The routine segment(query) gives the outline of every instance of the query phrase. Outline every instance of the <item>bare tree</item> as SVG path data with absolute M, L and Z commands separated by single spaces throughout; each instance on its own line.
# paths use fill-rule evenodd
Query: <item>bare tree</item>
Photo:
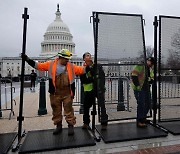
M 169 49 L 169 52 L 168 50 L 169 54 L 167 60 L 167 67 L 173 69 L 180 69 L 180 28 L 177 33 L 174 34 L 171 38 L 171 45 L 173 48 L 174 49 Z
M 146 46 L 146 57 L 148 58 L 149 57 L 153 57 L 154 52 L 154 48 L 153 48 L 150 46 Z M 142 60 L 144 60 L 145 57 L 144 52 L 140 51 L 139 50 L 138 55 L 139 55 L 137 59 Z
M 169 68 L 176 69 L 180 69 L 180 52 L 177 51 L 172 49 L 169 49 L 169 55 L 167 61 L 167 67 Z
M 176 50 L 180 50 L 180 30 L 179 28 L 178 32 L 173 35 L 171 39 L 171 46 L 175 48 Z
M 147 46 L 146 49 L 146 57 L 153 57 L 154 52 L 154 48 L 150 47 L 152 46 Z

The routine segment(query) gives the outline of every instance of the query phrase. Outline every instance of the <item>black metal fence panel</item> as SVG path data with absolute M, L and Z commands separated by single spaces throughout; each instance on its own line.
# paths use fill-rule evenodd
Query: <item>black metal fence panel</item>
M 133 62 L 137 63 L 138 61 L 141 62 L 144 60 L 144 35 L 143 24 L 142 15 L 135 15 L 121 14 L 107 13 L 103 13 L 97 12 L 98 14 L 98 32 L 97 36 L 98 40 L 97 41 L 98 45 L 97 52 L 97 60 L 98 62 L 104 60 L 112 63 L 113 62 L 117 63 L 126 62 Z
M 180 17 L 166 16 L 159 16 L 159 85 L 158 83 L 159 91 L 159 121 L 167 121 L 180 120 Z
M 137 106 L 133 91 L 130 85 L 131 80 L 130 78 L 133 67 L 140 64 L 145 66 L 145 61 L 146 57 L 145 48 L 144 32 L 142 15 L 132 14 L 109 13 L 105 12 L 93 12 L 93 21 L 95 49 L 95 62 L 97 65 L 101 65 L 103 70 L 105 74 L 105 106 L 109 121 L 136 119 Z

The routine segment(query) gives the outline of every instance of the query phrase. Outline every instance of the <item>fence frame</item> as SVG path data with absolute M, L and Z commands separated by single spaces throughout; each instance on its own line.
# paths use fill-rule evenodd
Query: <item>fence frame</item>
M 15 115 L 14 112 L 13 102 L 14 102 L 16 106 L 16 102 L 13 98 L 13 90 L 15 93 L 15 87 L 12 86 L 12 80 L 10 79 L 5 78 L 1 78 L 0 81 L 0 117 L 2 117 L 2 111 L 5 111 L 10 110 L 9 116 L 9 120 L 10 120 L 12 115 L 14 116 Z M 5 85 L 5 90 L 4 88 L 5 92 L 5 108 L 2 108 L 2 106 L 1 102 L 2 104 L 1 100 L 2 96 L 1 98 L 1 89 L 2 81 L 3 81 Z M 10 88 L 10 108 L 8 108 L 7 103 L 8 103 L 7 96 L 7 89 Z M 8 87 L 6 86 L 8 82 L 9 84 L 10 82 L 10 87 Z
M 146 69 L 145 70 L 147 71 L 146 59 L 146 55 L 145 42 L 143 22 L 144 21 L 142 15 L 138 14 L 131 14 L 117 13 L 101 12 L 93 12 L 93 16 L 92 14 L 93 20 L 93 25 L 94 41 L 94 63 L 96 67 L 96 71 L 97 73 L 97 68 L 98 64 L 97 63 L 98 59 L 97 55 L 98 49 L 98 30 L 99 18 L 99 14 L 108 15 L 113 15 L 130 16 L 135 16 L 136 18 L 138 15 L 141 19 L 142 33 L 143 47 L 144 59 L 144 64 Z M 109 64 L 111 63 L 107 64 L 99 64 L 101 65 L 105 65 L 103 66 L 110 65 L 120 65 L 118 66 L 123 65 L 139 65 L 138 61 L 137 63 L 129 64 L 114 64 L 116 63 Z M 136 119 L 136 117 L 132 117 L 134 118 L 117 119 L 112 120 L 114 121 L 125 120 Z M 98 88 L 96 87 L 95 87 L 96 89 Z M 152 115 L 153 114 L 149 115 L 152 116 Z M 112 121 L 111 119 L 110 121 Z
M 158 19 L 159 23 L 159 49 L 158 66 L 158 82 L 159 80 L 158 85 L 158 104 L 159 102 L 158 107 L 158 122 L 166 122 L 179 121 L 180 119 L 180 117 L 174 118 L 164 118 L 163 120 L 162 115 L 162 109 L 161 111 L 162 105 L 162 99 L 165 99 L 162 96 L 162 88 L 161 88 L 163 83 L 162 72 L 165 70 L 174 70 L 173 68 L 166 68 L 162 66 L 162 61 L 161 63 L 162 57 L 162 44 L 161 40 L 162 36 L 162 24 L 163 26 L 162 20 L 163 18 L 170 19 L 170 18 L 173 19 L 179 19 L 180 21 L 180 17 L 172 16 L 159 15 L 159 21 Z M 180 70 L 180 68 L 178 69 L 176 68 L 175 70 Z M 177 98 L 179 98 L 178 96 Z

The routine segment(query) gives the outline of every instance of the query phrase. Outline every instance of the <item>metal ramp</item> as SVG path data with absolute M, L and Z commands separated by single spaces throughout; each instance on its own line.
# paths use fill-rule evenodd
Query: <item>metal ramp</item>
M 180 135 L 180 121 L 172 121 L 170 122 L 163 122 L 159 123 L 160 126 L 165 129 L 169 132 L 174 135 Z
M 61 134 L 57 135 L 52 135 L 53 131 L 52 129 L 48 130 L 44 130 L 32 131 L 28 132 L 28 133 L 23 144 L 19 151 L 19 153 L 23 153 L 36 152 L 48 151 L 64 149 L 81 147 L 88 146 L 92 146 L 96 145 L 94 138 L 92 137 L 88 131 L 89 130 L 84 130 L 80 127 L 76 127 L 75 129 L 74 127 L 75 134 L 72 136 L 68 136 L 68 129 L 66 128 L 64 128 Z
M 4 154 L 7 153 L 12 144 L 14 140 L 17 135 L 17 133 L 7 133 L 5 134 L 0 134 L 0 154 Z
M 166 137 L 167 135 L 168 134 L 158 128 L 154 127 L 153 126 L 149 124 L 147 128 L 139 128 L 137 127 L 135 122 L 130 123 L 130 122 L 127 123 L 123 123 L 109 124 L 107 128 L 107 130 L 101 130 L 101 126 L 100 125 L 96 126 L 96 127 L 98 131 L 101 135 L 103 140 L 105 143 L 120 142 L 133 140 L 137 140 L 153 138 L 162 137 Z

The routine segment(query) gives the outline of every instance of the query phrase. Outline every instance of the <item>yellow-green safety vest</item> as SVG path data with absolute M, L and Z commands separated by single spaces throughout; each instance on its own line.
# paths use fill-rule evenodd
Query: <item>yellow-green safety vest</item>
M 132 81 L 131 80 L 131 85 L 134 91 L 135 90 L 141 90 L 143 86 L 145 79 L 145 66 L 141 65 L 137 65 L 133 68 L 132 75 L 133 76 L 137 76 L 138 78 L 140 88 L 138 88 L 137 85 L 136 87 Z M 148 77 L 148 81 L 152 81 L 150 80 L 154 79 L 154 74 L 152 68 L 150 68 L 150 77 Z
M 83 84 L 84 89 L 85 93 L 87 91 L 92 91 L 93 89 L 93 83 L 88 83 L 90 84 Z

